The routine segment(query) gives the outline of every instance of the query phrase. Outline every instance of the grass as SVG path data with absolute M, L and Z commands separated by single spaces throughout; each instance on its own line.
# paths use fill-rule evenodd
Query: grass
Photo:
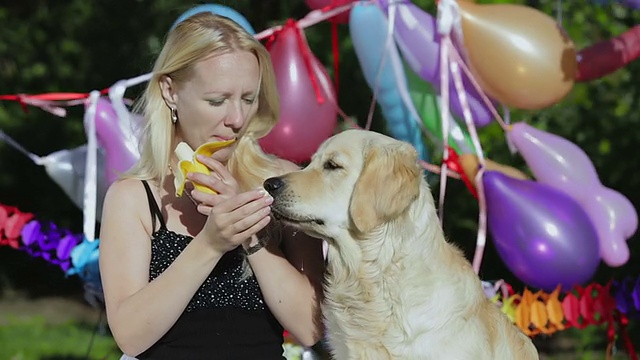
M 19 360 L 118 360 L 121 354 L 114 341 L 108 332 L 103 318 L 99 326 L 86 320 L 71 319 L 63 321 L 53 322 L 45 316 L 39 315 L 17 317 L 10 315 L 0 322 L 0 359 Z M 603 327 L 592 326 L 581 330 L 573 329 L 557 333 L 550 337 L 536 341 L 541 353 L 541 360 L 604 360 L 606 357 L 603 350 L 606 342 Z M 288 348 L 287 359 L 299 359 L 299 349 Z M 621 350 L 612 358 L 616 360 L 630 359 Z
M 72 321 L 59 324 L 49 324 L 43 316 L 35 316 L 28 319 L 10 319 L 0 327 L 0 359 L 17 360 L 78 360 L 82 359 L 109 360 L 117 360 L 121 355 L 112 337 L 103 329 L 96 330 L 95 325 L 81 324 Z

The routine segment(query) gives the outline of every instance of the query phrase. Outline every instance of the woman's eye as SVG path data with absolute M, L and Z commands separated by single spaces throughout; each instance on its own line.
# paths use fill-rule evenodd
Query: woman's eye
M 208 100 L 209 105 L 218 107 L 224 104 L 224 100 L 223 99 L 221 100 Z
M 255 98 L 245 98 L 242 100 L 246 103 L 244 104 L 250 105 L 254 103 L 255 102 Z
M 324 167 L 325 170 L 333 170 L 342 169 L 342 166 L 341 166 L 333 161 L 334 160 L 329 160 L 325 162 L 323 167 Z

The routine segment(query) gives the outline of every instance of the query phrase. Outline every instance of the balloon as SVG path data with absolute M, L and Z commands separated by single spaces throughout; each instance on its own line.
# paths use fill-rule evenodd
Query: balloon
M 525 123 L 515 123 L 511 128 L 507 136 L 518 149 L 539 182 L 549 185 L 567 194 L 580 204 L 586 211 L 597 230 L 599 240 L 601 257 L 609 266 L 619 266 L 627 262 L 630 254 L 625 240 L 629 238 L 637 231 L 638 221 L 638 216 L 634 207 L 627 198 L 615 191 L 603 186 L 599 178 L 594 166 L 586 154 L 578 146 L 563 138 L 537 129 Z
M 598 241 L 595 229 L 585 211 L 569 196 L 547 185 L 531 181 L 515 179 L 496 171 L 486 171 L 483 176 L 483 183 L 487 204 L 488 226 L 498 253 L 511 272 L 528 285 L 551 292 L 559 284 L 565 290 L 569 290 L 576 285 L 585 283 L 593 276 L 599 264 Z
M 440 37 L 437 31 L 436 20 L 433 16 L 417 7 L 408 0 L 393 1 L 397 16 L 394 22 L 394 34 L 399 47 L 410 68 L 423 79 L 427 81 L 441 92 L 442 86 L 440 78 Z M 467 100 L 475 125 L 481 127 L 487 125 L 493 120 L 493 116 L 476 89 L 470 82 L 466 74 L 460 71 L 466 92 Z M 451 111 L 458 117 L 463 117 L 463 109 L 459 99 L 459 94 L 456 88 L 451 70 L 449 70 L 449 91 Z M 389 11 L 389 0 L 380 0 L 379 5 L 388 13 Z
M 194 7 L 186 11 L 181 15 L 178 18 L 171 27 L 171 31 L 178 24 L 187 18 L 201 12 L 208 12 L 229 18 L 237 23 L 252 35 L 255 35 L 255 31 L 254 29 L 244 16 L 235 10 L 230 8 L 223 5 L 215 4 L 202 4 Z
M 406 86 L 406 79 L 397 79 L 390 57 L 398 54 L 393 51 L 388 51 L 383 45 L 386 41 L 386 19 L 380 9 L 374 5 L 363 3 L 358 3 L 352 8 L 349 23 L 349 28 L 355 52 L 366 81 L 370 88 L 376 95 L 376 100 L 379 105 L 386 120 L 387 129 L 392 137 L 412 144 L 418 152 L 422 160 L 428 161 L 428 151 L 422 139 L 422 134 L 419 124 L 420 120 L 415 118 L 403 101 L 400 91 L 399 86 Z M 384 55 L 388 56 L 380 70 L 380 65 Z
M 310 159 L 321 143 L 334 133 L 337 123 L 336 95 L 326 71 L 310 50 L 303 33 L 292 20 L 288 20 L 269 49 L 273 62 L 278 92 L 280 96 L 280 120 L 268 135 L 259 140 L 265 151 L 294 162 L 304 162 Z M 306 66 L 305 56 L 308 61 L 311 69 Z
M 82 209 L 84 200 L 84 185 L 86 158 L 87 146 L 84 145 L 71 149 L 60 150 L 50 154 L 43 158 L 42 162 L 48 175 L 61 187 L 66 194 L 78 208 Z M 105 174 L 105 155 L 103 150 L 99 148 L 97 160 L 97 219 L 101 219 L 102 204 L 108 187 L 107 180 Z
M 608 40 L 599 42 L 586 48 L 581 50 L 578 54 L 578 69 L 576 77 L 576 81 L 583 82 L 600 78 L 614 72 L 640 57 L 640 25 L 637 25 L 618 36 Z
M 93 305 L 104 300 L 99 265 L 99 239 L 90 241 L 84 237 L 82 242 L 75 246 L 71 252 L 71 267 L 67 270 L 66 275 L 77 275 L 83 280 L 85 291 L 85 298 Z
M 515 179 L 524 180 L 530 180 L 528 176 L 521 171 L 510 166 L 501 164 L 489 159 L 485 159 L 485 164 L 484 169 L 487 171 L 496 171 Z M 459 157 L 461 167 L 467 177 L 473 181 L 480 169 L 480 164 L 477 155 L 473 154 L 461 154 Z
M 417 111 L 421 116 L 424 126 L 437 138 L 442 139 L 442 120 L 440 112 L 440 107 L 439 98 L 435 95 L 435 91 L 429 83 L 423 80 L 405 65 L 405 72 L 407 76 L 407 85 L 414 105 Z M 449 129 L 450 127 L 448 145 L 452 147 L 458 154 L 471 153 L 475 152 L 473 143 L 467 131 L 459 125 L 458 119 L 450 118 Z
M 577 64 L 574 44 L 553 18 L 535 9 L 525 6 L 509 4 L 495 4 L 481 5 L 462 0 L 458 2 L 462 21 L 464 42 L 473 74 L 486 93 L 505 104 L 522 109 L 541 109 L 556 103 L 566 96 L 573 86 Z
M 131 136 L 130 132 L 134 132 L 136 124 L 139 120 L 139 116 L 131 116 L 133 123 L 125 126 L 121 126 L 115 111 L 107 99 L 102 97 L 97 100 L 95 122 L 96 120 L 96 131 L 98 143 L 105 151 L 105 172 L 107 184 L 111 184 L 130 168 L 139 159 L 139 151 L 135 142 L 135 136 Z
M 313 10 L 320 9 L 327 7 L 338 7 L 347 5 L 357 0 L 305 0 L 308 7 Z M 351 11 L 347 11 L 342 13 L 331 18 L 330 20 L 336 21 L 338 23 L 348 23 L 350 15 L 349 12 Z

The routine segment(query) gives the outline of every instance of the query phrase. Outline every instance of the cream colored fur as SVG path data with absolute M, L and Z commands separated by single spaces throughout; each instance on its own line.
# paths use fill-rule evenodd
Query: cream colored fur
M 276 216 L 311 235 L 327 239 L 329 246 L 325 298 L 323 309 L 331 352 L 336 360 L 375 360 L 379 359 L 428 360 L 520 360 L 538 359 L 537 352 L 530 339 L 514 326 L 500 310 L 485 297 L 480 281 L 461 252 L 445 240 L 436 212 L 433 198 L 416 160 L 416 152 L 410 145 L 377 133 L 360 130 L 349 130 L 335 136 L 325 142 L 305 169 L 282 176 L 282 188 L 272 192 L 275 199 L 272 209 Z

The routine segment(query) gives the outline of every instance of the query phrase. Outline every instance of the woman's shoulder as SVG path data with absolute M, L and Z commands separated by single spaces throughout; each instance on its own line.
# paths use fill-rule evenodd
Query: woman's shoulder
M 139 207 L 141 203 L 143 204 L 147 204 L 147 197 L 142 180 L 133 178 L 125 178 L 114 181 L 109 187 L 105 196 L 105 206 L 115 206 L 123 208 L 135 209 Z
M 110 185 L 107 191 L 107 196 L 110 197 L 117 197 L 115 198 L 125 197 L 125 198 L 130 196 L 143 193 L 143 184 L 142 180 L 133 178 L 123 178 L 115 181 Z
M 103 208 L 103 221 L 113 220 L 119 223 L 131 221 L 141 221 L 146 230 L 151 229 L 152 224 L 150 218 L 147 214 L 149 213 L 149 200 L 141 180 L 133 178 L 118 179 L 110 185 L 105 196 Z

